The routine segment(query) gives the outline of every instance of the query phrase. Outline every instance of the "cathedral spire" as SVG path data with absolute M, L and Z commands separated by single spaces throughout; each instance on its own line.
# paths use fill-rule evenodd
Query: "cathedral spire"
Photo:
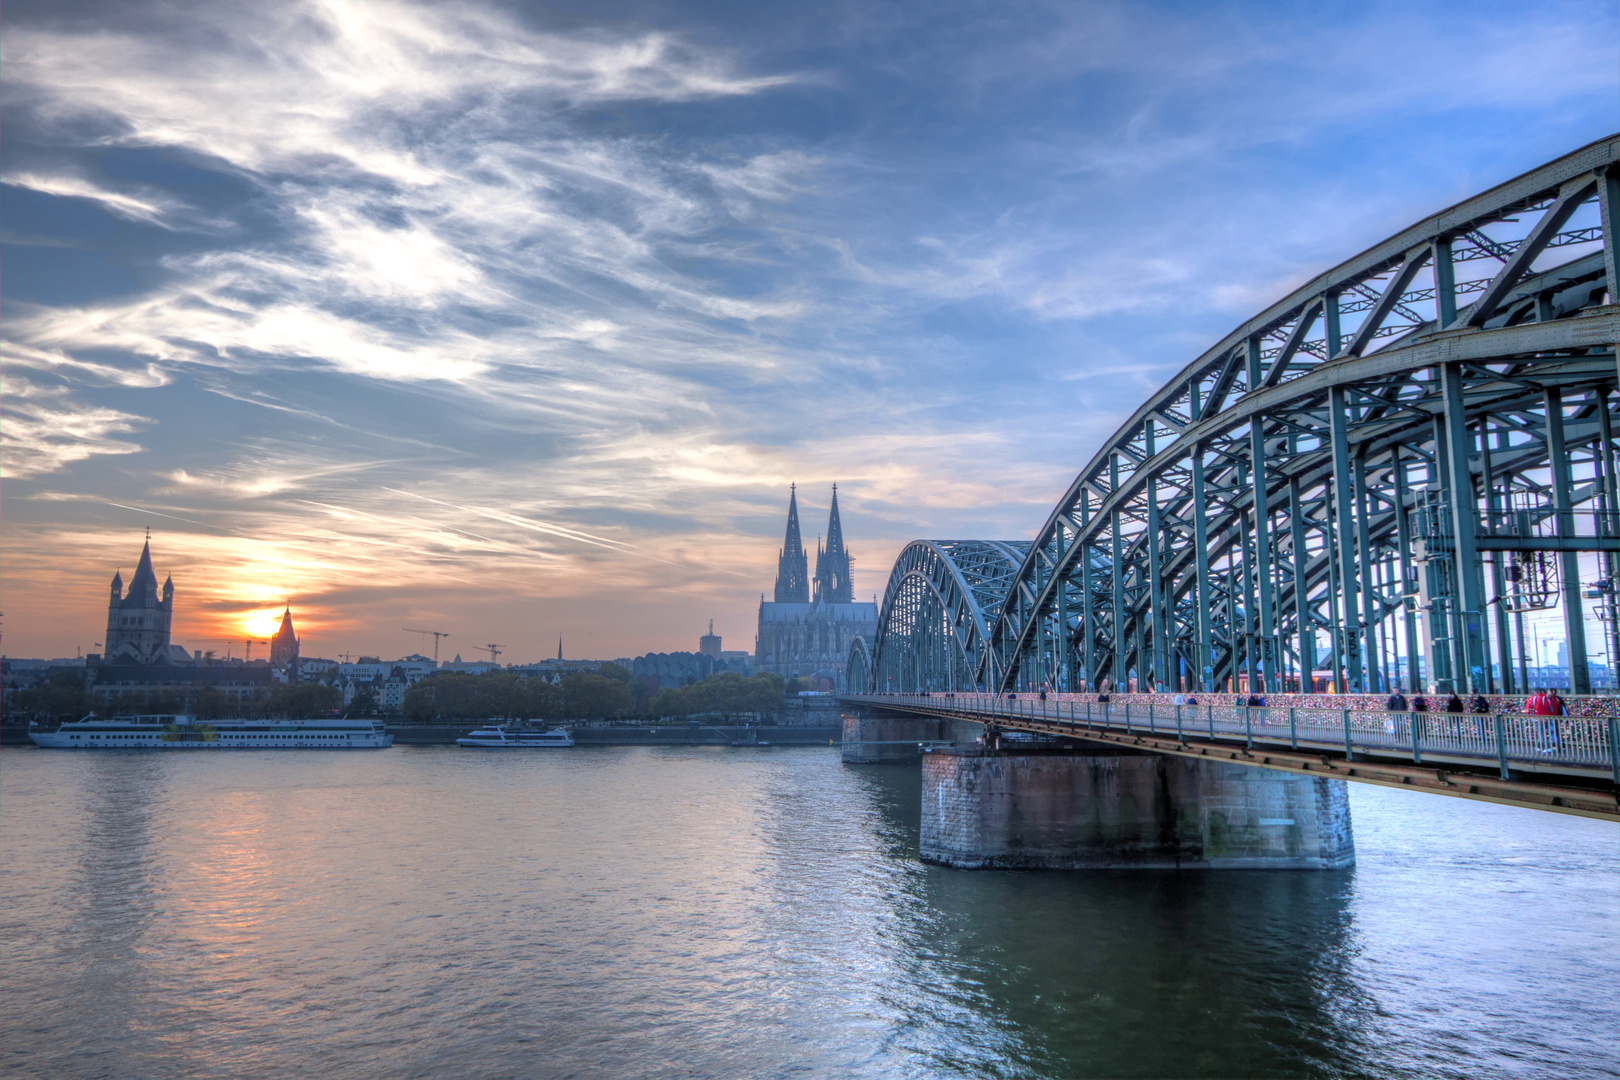
M 815 582 L 815 595 L 818 600 L 828 603 L 853 603 L 851 559 L 845 547 L 837 498 L 837 489 L 834 483 L 828 528 L 826 549 L 818 552 Z
M 809 603 L 808 561 L 802 542 L 796 496 L 796 483 L 790 489 L 790 503 L 784 545 L 779 556 L 779 571 L 775 586 L 775 603 Z
M 837 496 L 837 486 L 834 482 L 832 489 L 832 497 L 827 537 L 827 550 L 829 555 L 840 556 L 844 555 L 844 545 Z

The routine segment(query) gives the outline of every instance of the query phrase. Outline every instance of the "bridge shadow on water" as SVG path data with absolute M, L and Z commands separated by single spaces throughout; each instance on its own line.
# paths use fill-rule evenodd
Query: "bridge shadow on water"
M 908 952 L 919 965 L 914 977 L 947 982 L 936 988 L 971 1008 L 995 1033 L 1007 1075 L 1114 1077 L 1358 1076 L 1380 1074 L 1367 1068 L 1366 1021 L 1377 1009 L 1349 972 L 1356 945 L 1349 910 L 1355 871 L 964 871 L 925 865 L 916 858 L 921 775 L 911 767 L 857 766 L 884 816 L 891 853 L 915 864 Z M 970 1045 L 938 1048 L 935 1064 L 944 1071 L 980 1073 L 985 1063 Z

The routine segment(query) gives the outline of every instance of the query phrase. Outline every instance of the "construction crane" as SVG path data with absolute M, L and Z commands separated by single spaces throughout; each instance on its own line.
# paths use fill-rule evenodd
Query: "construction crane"
M 245 648 L 244 662 L 251 661 L 251 646 L 256 643 L 259 644 L 269 644 L 269 640 L 257 640 L 249 638 L 250 639 L 221 639 L 227 646 L 227 659 L 230 659 L 230 648 L 236 644 L 243 644 Z
M 434 637 L 435 641 L 434 646 L 434 660 L 437 664 L 439 656 L 439 643 L 440 639 L 451 635 L 447 632 L 442 632 L 434 630 L 426 630 L 410 628 L 401 628 L 406 632 L 412 632 L 425 635 L 430 634 Z
M 498 662 L 498 656 L 501 655 L 502 649 L 500 643 L 492 643 L 482 646 L 474 646 L 482 651 L 490 652 L 491 662 Z

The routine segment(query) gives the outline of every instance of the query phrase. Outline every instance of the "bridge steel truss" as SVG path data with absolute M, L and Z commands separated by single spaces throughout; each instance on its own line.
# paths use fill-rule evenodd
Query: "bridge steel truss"
M 1278 691 L 1287 672 L 1313 672 L 1324 644 L 1341 690 L 1382 690 L 1394 636 L 1425 663 L 1421 682 L 1484 692 L 1512 676 L 1506 610 L 1532 561 L 1496 553 L 1557 553 L 1575 693 L 1589 692 L 1577 551 L 1619 552 L 1613 431 L 1620 311 L 1612 302 L 1620 196 L 1617 139 L 1611 136 L 1419 222 L 1313 280 L 1240 326 L 1148 399 L 1083 468 L 1033 542 L 991 631 L 989 686 L 1153 683 L 1219 689 L 1246 674 L 1248 686 Z M 1458 265 L 1483 262 L 1491 273 L 1459 281 Z M 1100 549 L 1109 568 L 1102 582 L 1093 572 Z
M 1031 542 L 980 545 L 1019 555 L 1016 568 L 971 577 L 953 568 L 974 542 L 911 544 L 891 575 L 869 667 L 871 690 L 1053 687 L 1063 690 L 1162 686 L 1214 690 L 1238 683 L 1274 691 L 1323 670 L 1340 691 L 1383 691 L 1394 680 L 1390 656 L 1419 659 L 1416 684 L 1483 692 L 1524 690 L 1523 628 L 1514 612 L 1555 603 L 1563 608 L 1575 693 L 1589 692 L 1579 553 L 1602 552 L 1596 594 L 1607 618 L 1610 655 L 1620 661 L 1620 621 L 1613 618 L 1620 556 L 1620 488 L 1614 442 L 1620 309 L 1614 302 L 1620 210 L 1620 137 L 1609 136 L 1419 222 L 1315 278 L 1235 329 L 1146 400 L 1085 465 Z
M 896 560 L 884 597 L 869 658 L 864 641 L 851 650 L 850 687 L 908 691 L 928 689 L 954 690 L 978 687 L 987 659 L 988 634 L 1030 545 L 1028 541 L 921 541 L 911 542 Z

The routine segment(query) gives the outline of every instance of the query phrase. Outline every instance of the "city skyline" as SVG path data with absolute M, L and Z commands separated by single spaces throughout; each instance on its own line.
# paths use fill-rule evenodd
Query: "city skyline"
M 1504 6 L 1371 7 L 1356 12 L 1113 4 L 1014 9 L 992 24 L 900 6 L 773 13 L 649 6 L 216 6 L 143 10 L 68 4 L 6 8 L 4 183 L 4 583 L 6 653 L 51 656 L 91 650 L 112 571 L 133 566 L 146 527 L 178 593 L 174 640 L 199 648 L 272 629 L 288 601 L 313 651 L 422 652 L 408 625 L 450 629 L 449 651 L 498 640 L 512 658 L 549 656 L 560 631 L 578 656 L 630 656 L 694 642 L 709 618 L 729 642 L 751 641 L 758 594 L 770 588 L 789 483 L 799 483 L 806 521 L 822 520 L 835 481 L 857 564 L 854 596 L 881 595 L 894 555 L 914 537 L 1027 537 L 1101 437 L 1162 380 L 1253 309 L 1325 265 L 1429 211 L 1611 130 L 1616 42 L 1579 5 L 1546 5 L 1520 26 Z M 1364 90 L 1348 93 L 1337 75 L 1353 66 Z

